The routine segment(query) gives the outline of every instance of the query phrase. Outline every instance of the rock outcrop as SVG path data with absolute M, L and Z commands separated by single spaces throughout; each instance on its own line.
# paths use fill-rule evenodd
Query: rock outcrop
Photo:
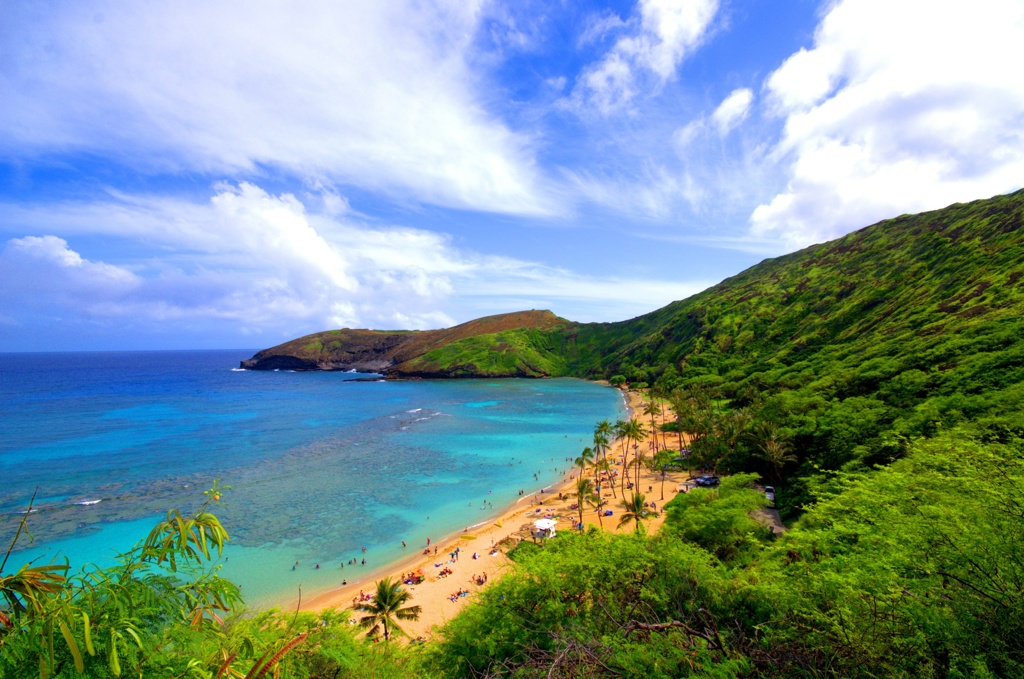
M 546 331 L 572 324 L 548 311 L 524 311 L 485 317 L 446 329 L 422 331 L 386 331 L 359 329 L 343 329 L 326 331 L 305 336 L 259 352 L 240 364 L 242 368 L 254 370 L 306 370 L 351 371 L 382 374 L 390 378 L 411 377 L 425 378 L 476 377 L 527 377 L 549 376 L 543 369 L 535 370 L 525 365 L 479 367 L 471 362 L 449 361 L 443 368 L 423 358 L 427 355 L 483 336 L 500 343 L 503 333 L 531 330 Z

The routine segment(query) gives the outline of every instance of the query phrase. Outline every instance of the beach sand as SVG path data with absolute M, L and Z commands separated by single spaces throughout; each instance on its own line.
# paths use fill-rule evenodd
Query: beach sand
M 431 542 L 428 554 L 424 553 L 425 544 L 409 545 L 410 558 L 376 571 L 369 571 L 349 580 L 348 585 L 318 595 L 301 604 L 303 610 L 351 609 L 361 592 L 373 593 L 376 580 L 419 572 L 425 576 L 423 583 L 406 586 L 412 595 L 411 605 L 420 605 L 422 610 L 419 620 L 399 623 L 411 638 L 429 637 L 434 627 L 443 625 L 453 617 L 487 585 L 496 581 L 514 565 L 503 551 L 521 539 L 531 539 L 529 533 L 534 520 L 550 515 L 559 517 L 557 531 L 569 532 L 579 512 L 569 508 L 575 501 L 572 493 L 579 470 L 566 461 L 568 470 L 562 481 L 541 493 L 521 497 L 515 505 L 485 524 Z M 644 470 L 641 474 L 640 489 L 659 509 L 679 491 L 684 488 L 689 477 L 685 472 L 666 474 L 663 500 L 661 474 Z M 603 529 L 615 532 L 635 530 L 632 524 L 619 529 L 617 525 L 622 513 L 620 487 L 616 485 L 616 499 L 609 488 L 602 491 L 602 497 L 615 515 L 603 519 Z M 651 417 L 642 413 L 646 402 L 641 394 L 632 391 L 625 393 L 631 417 L 637 417 L 650 429 Z M 664 520 L 664 514 L 659 511 L 659 516 L 644 523 L 649 532 L 656 532 Z M 585 525 L 599 525 L 598 515 L 592 507 L 583 513 Z M 622 442 L 614 441 L 608 453 L 610 459 L 621 459 Z M 353 576 L 358 567 L 339 569 L 339 586 L 344 577 Z M 656 426 L 673 417 L 666 406 L 664 415 L 655 415 Z M 668 435 L 667 446 L 675 450 L 679 445 L 674 435 Z M 654 446 L 650 437 L 640 444 L 647 452 Z M 468 590 L 469 594 L 449 600 L 458 590 Z M 475 578 L 484 575 L 488 578 L 484 585 L 477 584 Z M 443 578 L 438 575 L 446 567 L 452 572 Z M 456 560 L 449 556 L 457 547 L 460 551 Z M 357 619 L 362 614 L 353 611 L 350 618 Z

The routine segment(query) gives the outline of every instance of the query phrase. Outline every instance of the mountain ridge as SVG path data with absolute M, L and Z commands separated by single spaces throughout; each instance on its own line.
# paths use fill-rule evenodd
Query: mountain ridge
M 724 381 L 737 360 L 749 364 L 766 361 L 789 363 L 828 347 L 840 347 L 865 334 L 879 332 L 887 339 L 912 333 L 946 334 L 951 326 L 993 321 L 1021 310 L 1022 258 L 1013 254 L 1022 246 L 1020 232 L 1024 221 L 1024 191 L 881 221 L 829 242 L 761 262 L 693 296 L 632 319 L 609 323 L 576 323 L 546 311 L 525 311 L 489 316 L 442 330 L 410 331 L 331 330 L 308 335 L 259 352 L 241 366 L 252 369 L 352 370 L 383 373 L 386 377 L 608 377 L 620 373 L 632 381 L 654 383 L 669 364 L 683 375 L 711 384 Z M 982 262 L 972 248 L 985 254 Z
M 540 330 L 560 327 L 571 322 L 560 318 L 551 312 L 531 310 L 487 316 L 448 328 L 422 331 L 349 329 L 329 330 L 307 335 L 264 350 L 241 362 L 240 368 L 259 370 L 287 369 L 296 370 L 335 370 L 380 373 L 393 377 L 449 377 L 466 376 L 473 371 L 473 366 L 434 367 L 423 361 L 422 357 L 447 345 L 483 335 L 494 335 L 509 331 Z M 513 376 L 531 377 L 548 376 L 539 370 L 533 369 L 524 361 L 519 361 Z

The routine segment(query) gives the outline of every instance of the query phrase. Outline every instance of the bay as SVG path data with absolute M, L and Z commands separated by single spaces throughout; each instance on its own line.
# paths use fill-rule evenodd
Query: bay
M 589 440 L 595 421 L 623 417 L 623 400 L 617 390 L 578 380 L 353 381 L 368 376 L 348 373 L 253 372 L 234 369 L 252 350 L 227 351 L 0 354 L 0 408 L 3 414 L 0 441 L 0 527 L 10 536 L 33 491 L 37 501 L 29 525 L 35 542 L 12 557 L 12 563 L 67 556 L 74 566 L 87 562 L 111 563 L 114 554 L 129 548 L 168 508 L 195 509 L 215 478 L 231 488 L 215 510 L 233 536 L 222 571 L 241 585 L 249 605 L 265 606 L 339 585 L 342 578 L 354 582 L 443 536 L 490 519 L 526 493 L 554 483 Z M 354 557 L 359 564 L 341 567 Z

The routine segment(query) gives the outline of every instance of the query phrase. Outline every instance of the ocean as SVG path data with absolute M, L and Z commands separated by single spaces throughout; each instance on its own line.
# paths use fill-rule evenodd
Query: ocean
M 6 567 L 9 572 L 29 560 L 67 557 L 75 568 L 85 563 L 112 564 L 115 555 L 133 546 L 170 508 L 195 509 L 215 479 L 230 487 L 215 510 L 232 536 L 221 573 L 239 583 L 249 606 L 280 605 L 342 584 L 368 578 L 381 568 L 422 550 L 427 542 L 492 519 L 520 496 L 559 481 L 568 464 L 590 440 L 596 421 L 621 418 L 626 410 L 618 390 L 578 380 L 492 380 L 354 381 L 367 375 L 335 372 L 238 371 L 239 361 L 255 352 L 242 350 L 17 354 L 0 354 L 0 539 L 9 541 L 34 491 L 37 500 L 28 524 L 34 542 L 22 542 Z M 353 557 L 368 564 L 340 566 Z

